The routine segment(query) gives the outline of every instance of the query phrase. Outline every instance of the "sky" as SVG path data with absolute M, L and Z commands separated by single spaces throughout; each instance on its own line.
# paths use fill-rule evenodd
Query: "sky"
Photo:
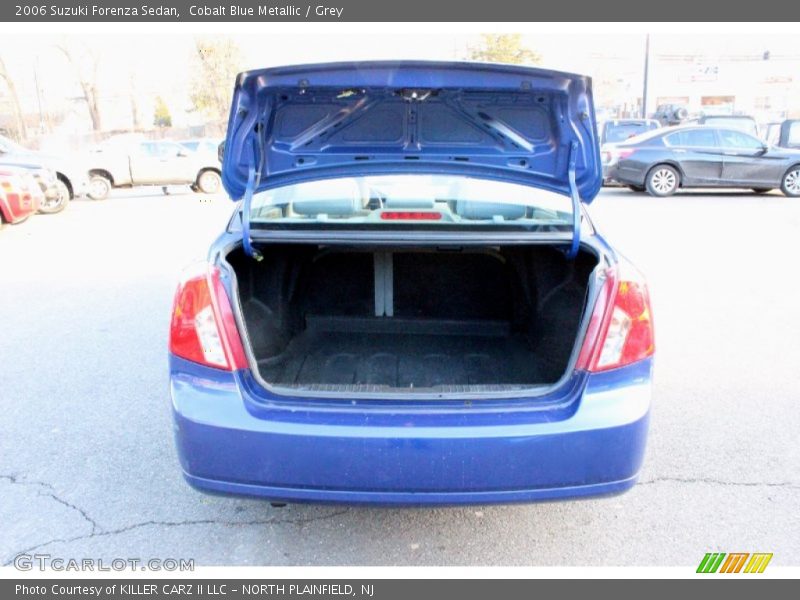
M 88 49 L 100 56 L 98 78 L 102 94 L 122 113 L 129 110 L 129 90 L 133 84 L 139 95 L 152 99 L 156 94 L 162 96 L 174 113 L 187 110 L 191 59 L 195 35 L 190 33 L 152 34 L 121 33 L 112 35 L 94 34 L 27 34 L 3 34 L 0 38 L 0 57 L 15 80 L 22 103 L 28 111 L 34 110 L 38 102 L 35 83 L 38 78 L 41 99 L 45 110 L 53 110 L 80 94 L 74 72 L 57 49 L 58 44 L 65 42 L 72 47 Z M 375 59 L 464 59 L 469 47 L 479 42 L 479 35 L 443 32 L 435 35 L 410 32 L 404 33 L 277 34 L 273 33 L 232 35 L 242 50 L 245 69 L 295 63 Z M 601 23 L 597 33 L 523 35 L 523 43 L 541 55 L 543 67 L 589 74 L 599 81 L 624 83 L 631 90 L 641 90 L 645 37 L 643 33 L 603 33 Z M 755 34 L 720 35 L 659 33 L 651 36 L 651 50 L 654 57 L 665 57 L 674 62 L 696 54 L 712 61 L 721 56 L 758 56 L 768 49 L 773 56 L 800 56 L 796 36 Z

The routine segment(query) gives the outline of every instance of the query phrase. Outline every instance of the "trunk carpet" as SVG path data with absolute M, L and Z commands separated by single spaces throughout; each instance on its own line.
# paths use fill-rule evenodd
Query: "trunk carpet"
M 489 331 L 460 335 L 452 334 L 446 326 L 435 333 L 407 332 L 364 331 L 354 323 L 352 330 L 309 328 L 292 340 L 286 351 L 279 356 L 259 362 L 261 374 L 269 382 L 288 385 L 319 384 L 388 386 L 396 388 L 430 388 L 435 386 L 524 384 L 541 381 L 534 356 L 526 338 L 520 334 L 494 335 Z

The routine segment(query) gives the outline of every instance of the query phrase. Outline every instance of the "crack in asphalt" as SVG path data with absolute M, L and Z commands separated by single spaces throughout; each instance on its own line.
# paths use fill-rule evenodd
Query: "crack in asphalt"
M 644 481 L 640 481 L 638 485 L 644 485 L 662 483 L 677 483 L 690 484 L 697 483 L 713 485 L 741 487 L 772 487 L 779 488 L 800 489 L 800 484 L 792 482 L 741 482 L 727 481 L 709 478 L 690 478 L 668 477 L 658 477 Z
M 302 525 L 334 518 L 350 512 L 350 507 L 318 516 L 287 518 L 273 518 L 236 521 L 238 520 L 202 519 L 175 521 L 163 521 L 151 520 L 136 523 L 115 529 L 107 530 L 103 529 L 82 509 L 57 496 L 54 492 L 52 485 L 37 481 L 25 481 L 14 475 L 0 474 L 0 480 L 5 480 L 16 485 L 40 486 L 50 491 L 46 492 L 40 491 L 40 495 L 52 498 L 53 500 L 78 512 L 92 527 L 91 533 L 65 538 L 54 538 L 12 553 L 10 558 L 3 562 L 3 566 L 9 566 L 13 563 L 14 557 L 32 552 L 54 543 L 67 543 L 101 537 L 108 537 L 147 527 L 172 527 L 218 525 L 234 527 L 239 526 L 253 526 L 283 524 Z
M 50 498 L 68 508 L 79 513 L 83 519 L 91 525 L 91 532 L 94 533 L 101 529 L 94 519 L 91 518 L 85 510 L 76 505 L 71 503 L 57 495 L 54 486 L 48 483 L 40 481 L 33 481 L 21 480 L 17 475 L 0 474 L 0 480 L 6 480 L 15 485 L 38 486 L 45 489 L 38 491 L 38 495 Z
M 48 497 L 60 504 L 80 514 L 81 518 L 91 526 L 91 531 L 87 534 L 65 538 L 55 538 L 15 552 L 2 564 L 9 567 L 17 555 L 29 553 L 55 543 L 67 543 L 100 537 L 110 537 L 146 527 L 173 527 L 219 525 L 231 527 L 242 526 L 255 526 L 284 524 L 299 525 L 330 519 L 346 514 L 350 511 L 350 507 L 318 516 L 290 518 L 286 519 L 276 518 L 258 519 L 241 521 L 214 519 L 202 519 L 175 521 L 163 521 L 151 520 L 136 523 L 112 530 L 105 530 L 82 508 L 58 496 L 53 486 L 47 482 L 22 480 L 17 475 L 0 474 L 0 480 L 5 480 L 15 485 L 37 486 L 41 488 L 38 492 L 40 496 Z M 795 489 L 800 489 L 800 484 L 792 482 L 739 482 L 705 478 L 658 477 L 639 482 L 639 485 L 649 485 L 661 483 L 700 484 L 740 487 L 765 487 Z

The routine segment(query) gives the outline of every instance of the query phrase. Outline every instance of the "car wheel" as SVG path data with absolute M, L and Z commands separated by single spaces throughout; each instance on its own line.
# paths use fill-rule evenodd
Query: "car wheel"
M 62 180 L 58 179 L 55 185 L 57 192 L 57 196 L 50 199 L 45 199 L 39 207 L 38 212 L 44 214 L 54 214 L 60 212 L 65 209 L 71 199 L 71 194 L 69 188 Z
M 199 174 L 196 185 L 198 191 L 207 194 L 219 193 L 222 184 L 220 175 L 216 172 L 212 170 L 206 170 Z
M 753 189 L 751 190 L 757 194 L 764 194 L 770 192 L 774 188 L 751 188 Z
M 88 196 L 94 200 L 103 200 L 107 198 L 112 188 L 112 185 L 108 178 L 101 175 L 92 175 L 89 182 Z
M 627 186 L 631 191 L 640 193 L 645 191 L 645 186 L 629 185 Z
M 670 196 L 676 192 L 679 186 L 680 180 L 680 176 L 676 169 L 668 165 L 659 165 L 650 170 L 646 178 L 646 189 L 650 195 L 660 197 Z
M 795 165 L 788 170 L 784 176 L 781 183 L 781 190 L 786 196 L 793 197 L 800 197 L 800 165 Z

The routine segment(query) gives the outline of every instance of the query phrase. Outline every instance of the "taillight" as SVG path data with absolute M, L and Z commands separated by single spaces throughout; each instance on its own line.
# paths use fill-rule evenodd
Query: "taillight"
M 648 290 L 643 278 L 631 265 L 623 263 L 608 270 L 605 286 L 598 295 L 595 307 L 588 326 L 585 340 L 578 359 L 578 367 L 594 372 L 609 370 L 630 364 L 653 355 L 654 351 L 654 335 L 653 322 Z
M 414 211 L 385 211 L 380 214 L 380 218 L 383 220 L 441 220 L 442 214 L 438 212 Z
M 182 358 L 209 366 L 229 370 L 241 369 L 247 367 L 247 362 L 240 336 L 237 329 L 230 302 L 221 281 L 218 268 L 204 264 L 190 269 L 180 283 L 175 295 L 170 328 L 169 348 L 172 353 Z

